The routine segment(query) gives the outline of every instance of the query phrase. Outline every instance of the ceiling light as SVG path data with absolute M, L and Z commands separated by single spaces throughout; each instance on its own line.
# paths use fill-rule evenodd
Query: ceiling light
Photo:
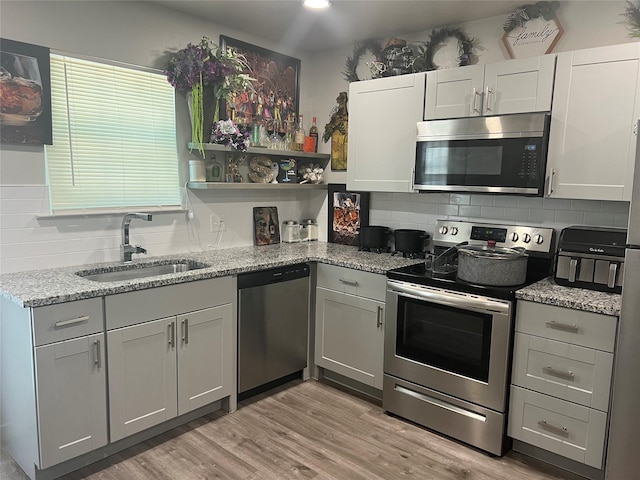
M 303 5 L 308 8 L 313 9 L 324 9 L 329 7 L 330 5 L 330 1 L 328 0 L 303 0 Z

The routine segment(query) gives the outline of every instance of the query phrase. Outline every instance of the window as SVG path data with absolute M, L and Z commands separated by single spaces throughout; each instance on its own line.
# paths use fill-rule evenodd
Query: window
M 180 205 L 180 192 L 175 124 L 174 90 L 163 74 L 51 54 L 52 115 L 53 119 L 53 145 L 45 147 L 52 208 L 53 212 L 94 209 L 117 209 L 129 207 L 158 207 Z

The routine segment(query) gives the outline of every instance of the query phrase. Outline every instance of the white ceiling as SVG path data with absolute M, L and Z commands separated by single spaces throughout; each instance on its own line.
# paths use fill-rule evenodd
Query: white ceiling
M 195 16 L 276 42 L 311 52 L 316 52 L 352 44 L 357 41 L 373 38 L 387 38 L 429 30 L 435 27 L 458 24 L 467 21 L 503 15 L 507 15 L 523 4 L 523 0 L 411 0 L 332 0 L 332 7 L 325 11 L 310 11 L 303 7 L 301 0 L 153 0 L 172 9 Z

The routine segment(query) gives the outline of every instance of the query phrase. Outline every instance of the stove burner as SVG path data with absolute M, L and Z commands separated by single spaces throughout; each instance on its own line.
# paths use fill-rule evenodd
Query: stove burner
M 380 248 L 366 247 L 362 247 L 362 246 L 358 248 L 358 251 L 370 252 L 374 252 L 379 254 L 382 253 L 389 253 L 390 249 L 389 247 Z
M 418 259 L 425 259 L 426 257 L 426 252 L 407 252 L 396 250 L 391 253 L 391 256 L 402 253 L 403 258 Z

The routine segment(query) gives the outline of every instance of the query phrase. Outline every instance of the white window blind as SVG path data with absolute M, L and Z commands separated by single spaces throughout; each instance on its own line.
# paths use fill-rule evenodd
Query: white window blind
M 180 192 L 175 125 L 174 89 L 161 74 L 51 54 L 51 76 L 53 131 L 53 146 L 46 146 L 46 157 L 53 212 L 60 211 L 133 207 L 154 207 L 175 206 L 180 204 Z

